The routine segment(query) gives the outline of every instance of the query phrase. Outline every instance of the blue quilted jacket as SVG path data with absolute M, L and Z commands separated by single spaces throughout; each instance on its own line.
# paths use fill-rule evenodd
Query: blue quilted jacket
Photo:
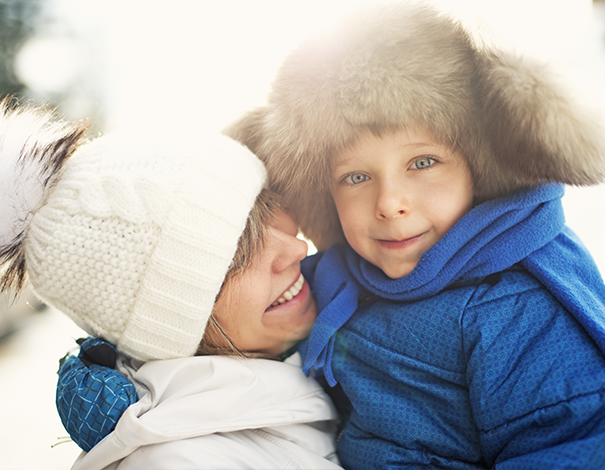
M 315 290 L 321 314 L 309 339 L 302 345 L 306 370 L 322 370 L 328 382 L 343 391 L 349 401 L 337 398 L 346 420 L 337 445 L 341 461 L 348 469 L 439 468 L 555 469 L 560 468 L 595 469 L 605 467 L 605 286 L 589 254 L 569 229 L 565 228 L 561 204 L 562 188 L 553 184 L 485 204 L 474 209 L 425 255 L 411 274 L 393 282 L 347 247 L 336 247 L 307 261 L 303 267 Z

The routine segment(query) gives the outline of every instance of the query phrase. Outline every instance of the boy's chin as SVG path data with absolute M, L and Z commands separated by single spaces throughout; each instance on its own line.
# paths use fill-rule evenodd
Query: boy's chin
M 384 274 L 391 279 L 395 280 L 400 279 L 406 276 L 411 273 L 416 266 L 417 262 L 410 263 L 406 263 L 400 262 L 399 263 L 389 262 L 382 263 L 378 262 L 374 262 L 370 260 L 366 260 L 368 261 L 376 266 L 383 271 Z

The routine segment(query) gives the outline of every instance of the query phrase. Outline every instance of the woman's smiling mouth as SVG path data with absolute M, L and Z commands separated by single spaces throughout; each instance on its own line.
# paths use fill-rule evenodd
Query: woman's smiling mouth
M 295 283 L 279 297 L 276 301 L 272 303 L 270 307 L 274 307 L 284 303 L 291 300 L 299 294 L 304 284 L 304 278 L 301 272 L 299 277 Z

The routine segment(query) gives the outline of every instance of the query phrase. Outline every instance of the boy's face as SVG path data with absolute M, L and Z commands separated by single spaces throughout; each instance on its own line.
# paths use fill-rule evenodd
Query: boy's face
M 368 132 L 356 144 L 335 156 L 335 165 L 331 178 L 331 191 L 345 236 L 352 248 L 362 257 L 383 270 L 386 275 L 393 279 L 398 279 L 410 273 L 418 263 L 422 254 L 439 241 L 450 228 L 472 208 L 474 193 L 471 175 L 462 156 L 435 141 L 429 133 L 417 129 L 396 132 L 378 137 Z

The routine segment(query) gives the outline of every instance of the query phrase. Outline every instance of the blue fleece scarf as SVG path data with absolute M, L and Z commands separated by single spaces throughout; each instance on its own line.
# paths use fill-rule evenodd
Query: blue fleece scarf
M 317 299 L 320 314 L 308 339 L 301 344 L 305 372 L 315 369 L 323 371 L 330 385 L 337 384 L 331 372 L 331 360 L 336 331 L 355 313 L 360 295 L 369 292 L 386 299 L 403 302 L 413 302 L 433 296 L 455 282 L 484 277 L 503 270 L 519 263 L 544 284 L 554 297 L 558 299 L 586 330 L 605 354 L 605 286 L 593 259 L 574 233 L 566 227 L 561 199 L 564 193 L 563 185 L 551 184 L 538 187 L 481 204 L 470 211 L 436 244 L 425 252 L 412 272 L 401 279 L 392 280 L 378 268 L 357 255 L 349 246 L 334 246 L 325 253 L 307 259 L 303 264 L 303 273 L 310 281 Z

